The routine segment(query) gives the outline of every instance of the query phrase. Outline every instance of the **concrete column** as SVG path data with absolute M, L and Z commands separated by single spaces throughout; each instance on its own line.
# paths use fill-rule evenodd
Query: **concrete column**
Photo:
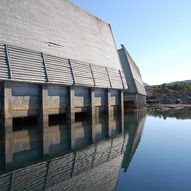
M 13 162 L 12 143 L 13 125 L 13 121 L 11 112 L 12 108 L 12 90 L 11 83 L 9 82 L 4 82 L 4 132 L 5 150 L 5 163 L 7 167 L 7 168 L 11 168 L 12 162 Z
M 71 149 L 74 149 L 75 145 L 75 126 L 76 128 L 75 123 L 75 108 L 74 101 L 75 95 L 75 91 L 73 86 L 70 86 L 69 89 L 69 98 L 68 109 L 68 113 L 67 117 L 68 127 L 70 128 L 71 142 Z
M 12 91 L 11 84 L 9 82 L 5 82 L 4 85 L 4 109 L 5 125 L 5 133 L 10 133 L 8 132 L 12 133 L 13 130 L 12 117 L 11 111 L 12 107 L 11 99 L 12 97 Z
M 106 95 L 107 93 L 107 99 L 106 112 L 108 116 L 112 115 L 113 111 L 112 112 L 111 99 L 111 91 L 112 90 L 108 89 Z
M 112 124 L 113 113 L 111 105 L 111 91 L 112 90 L 108 89 L 106 94 L 107 96 L 107 119 L 108 133 L 108 138 L 112 137 L 111 136 L 111 132 L 112 134 L 111 130 Z
M 136 100 L 135 101 L 136 105 L 136 109 L 140 108 L 139 107 L 139 103 L 138 94 L 136 94 L 135 98 Z
M 89 107 L 91 107 L 91 111 L 90 115 L 91 119 L 91 124 L 92 138 L 92 143 L 95 143 L 95 131 L 94 133 L 95 127 L 94 129 L 95 122 L 98 116 L 97 115 L 95 111 L 95 88 L 91 88 L 91 93 L 90 91 L 91 100 L 90 98 L 91 102 L 91 106 Z
M 75 122 L 75 108 L 74 101 L 75 95 L 75 91 L 73 86 L 70 86 L 69 89 L 69 97 L 68 112 L 68 118 L 67 116 L 68 120 L 68 121 L 73 122 Z
M 121 89 L 120 94 L 120 108 L 121 122 L 121 133 L 125 132 L 124 131 L 124 100 L 123 93 L 124 93 Z
M 46 84 L 44 84 L 40 87 L 42 88 L 41 91 L 41 102 L 42 100 L 41 105 L 42 103 L 41 107 L 41 111 L 39 123 L 40 127 L 41 125 L 42 131 L 43 147 L 43 155 L 45 155 L 49 153 L 49 144 L 47 144 L 47 138 L 46 138 L 48 134 L 49 121 L 48 116 L 49 118 L 48 111 L 48 85 Z
M 90 98 L 91 98 L 90 100 L 91 104 L 90 102 L 90 107 L 91 117 L 94 118 L 95 116 L 95 88 L 91 88 L 90 91 L 91 91 L 90 94 Z
M 46 128 L 48 127 L 48 86 L 47 84 L 43 84 L 42 87 L 42 92 L 41 90 L 42 94 L 42 99 L 41 97 L 42 101 L 42 105 L 41 110 L 42 114 L 40 115 L 42 115 L 42 119 L 43 127 Z
M 120 111 L 121 115 L 124 114 L 124 94 L 122 93 L 124 93 L 121 89 L 120 94 Z

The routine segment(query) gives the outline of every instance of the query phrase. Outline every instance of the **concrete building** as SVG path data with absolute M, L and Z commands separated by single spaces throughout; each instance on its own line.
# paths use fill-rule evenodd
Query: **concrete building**
M 3 0 L 0 4 L 0 119 L 0 135 L 2 142 L 0 142 L 0 152 L 2 156 L 0 160 L 0 168 L 7 167 L 0 172 L 0 190 L 46 190 L 62 181 L 67 186 L 76 187 L 72 184 L 74 180 L 80 184 L 89 177 L 89 189 L 93 183 L 101 189 L 106 185 L 105 190 L 111 190 L 116 184 L 122 157 L 129 137 L 123 135 L 124 129 L 123 114 L 119 120 L 114 117 L 114 113 L 123 113 L 124 109 L 124 92 L 128 89 L 126 80 L 113 37 L 110 25 L 66 0 L 17 0 L 13 1 Z M 91 117 L 90 121 L 78 121 L 78 113 L 84 113 Z M 55 117 L 60 117 L 66 124 L 56 124 L 50 120 Z M 108 121 L 101 121 L 97 117 L 106 112 Z M 28 126 L 32 121 L 38 123 L 35 129 Z M 20 126 L 27 121 L 27 127 Z M 31 165 L 23 166 L 25 161 Z M 102 167 L 107 162 L 107 169 Z
M 119 55 L 125 76 L 126 80 L 128 84 L 128 89 L 127 93 L 125 93 L 124 97 L 124 101 L 125 107 L 130 108 L 141 108 L 145 106 L 146 102 L 146 92 L 141 76 L 140 71 L 138 67 L 131 57 L 126 48 L 122 45 L 122 48 L 118 50 Z
M 2 121 L 7 128 L 6 133 L 12 132 L 14 120 L 17 118 L 35 116 L 43 121 L 50 117 L 50 115 L 65 114 L 71 120 L 75 121 L 75 113 L 84 112 L 88 113 L 92 116 L 101 112 L 105 112 L 109 115 L 115 112 L 119 112 L 123 113 L 123 91 L 127 89 L 126 81 L 121 66 L 110 25 L 66 0 L 38 0 L 18 0 L 14 1 L 4 0 L 0 2 L 0 90 L 0 116 L 6 120 Z

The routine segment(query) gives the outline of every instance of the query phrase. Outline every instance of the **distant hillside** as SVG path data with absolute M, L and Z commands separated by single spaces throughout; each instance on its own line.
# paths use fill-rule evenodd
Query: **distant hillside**
M 151 86 L 146 89 L 148 97 L 149 96 L 154 96 L 159 100 L 161 100 L 168 96 L 173 97 L 179 97 L 183 95 L 191 95 L 191 80 L 185 80 L 187 81 L 173 82 L 159 85 Z
M 143 83 L 144 87 L 146 88 L 150 87 L 150 85 L 144 82 Z
M 191 80 L 185 80 L 183 81 L 177 81 L 169 83 L 166 84 L 168 85 L 173 85 L 177 83 L 191 83 Z

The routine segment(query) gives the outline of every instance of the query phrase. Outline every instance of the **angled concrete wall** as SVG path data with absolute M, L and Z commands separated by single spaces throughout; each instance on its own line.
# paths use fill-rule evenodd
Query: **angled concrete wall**
M 92 15 L 84 10 L 78 7 L 66 0 L 23 0 L 17 0 L 13 1 L 3 0 L 0 3 L 0 41 L 6 44 L 10 44 L 25 48 L 28 48 L 33 50 L 42 51 L 49 54 L 78 60 L 92 63 L 117 69 L 121 69 L 117 51 L 112 34 L 112 32 L 109 24 Z
M 121 63 L 123 68 L 128 86 L 128 93 L 133 93 L 133 94 L 137 93 L 142 95 L 146 95 L 146 93 L 142 79 L 140 71 L 138 67 L 133 60 L 125 47 L 122 44 L 122 48 L 118 50 Z
M 122 48 L 118 50 L 119 55 L 123 70 L 123 71 L 125 75 L 126 81 L 128 85 L 128 90 L 124 95 L 124 99 L 125 111 L 127 108 L 127 110 L 132 108 L 137 109 L 145 107 L 146 101 L 146 92 L 142 79 L 140 71 L 138 67 L 133 60 L 125 47 L 122 44 Z

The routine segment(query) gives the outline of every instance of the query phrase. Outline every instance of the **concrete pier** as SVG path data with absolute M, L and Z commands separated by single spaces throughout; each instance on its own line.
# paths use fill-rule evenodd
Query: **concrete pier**
M 47 133 L 50 134 L 49 129 L 49 123 L 51 116 L 59 116 L 63 117 L 63 122 L 69 125 L 70 134 L 74 136 L 76 127 L 85 125 L 89 121 L 80 122 L 76 121 L 76 116 L 80 115 L 81 116 L 85 115 L 87 119 L 90 118 L 93 127 L 97 122 L 99 127 L 99 118 L 102 114 L 108 117 L 108 123 L 104 125 L 110 127 L 107 131 L 107 138 L 112 136 L 116 131 L 112 128 L 118 125 L 113 122 L 117 120 L 113 118 L 113 114 L 123 114 L 123 91 L 115 89 L 93 88 L 89 87 L 71 86 L 44 84 L 27 83 L 7 81 L 1 83 L 1 89 L 3 93 L 0 98 L 1 108 L 1 130 L 5 140 L 11 140 L 6 142 L 5 147 L 5 153 L 9 153 L 12 149 L 12 133 L 18 130 L 15 121 L 31 118 L 43 125 L 38 125 L 38 131 L 42 133 L 45 137 Z M 100 138 L 95 135 L 97 130 L 92 128 L 91 130 L 87 129 L 82 129 L 89 138 L 85 142 L 89 143 L 96 142 Z M 48 153 L 48 143 L 43 141 L 43 150 L 44 154 Z M 12 155 L 6 155 L 6 164 L 10 164 L 13 160 Z M 71 149 L 76 147 L 75 137 L 71 137 Z
M 12 131 L 13 121 L 12 123 L 13 118 L 25 117 L 34 116 L 38 117 L 43 123 L 49 119 L 47 119 L 49 115 L 66 114 L 67 118 L 71 120 L 71 121 L 75 121 L 75 114 L 80 112 L 89 114 L 89 116 L 94 117 L 100 113 L 105 113 L 109 115 L 113 115 L 115 113 L 123 113 L 123 94 L 122 90 L 110 89 L 69 86 L 56 85 L 27 83 L 6 81 L 1 83 L 1 89 L 4 94 L 0 97 L 1 109 L 1 116 L 4 116 L 5 121 L 4 121 L 6 128 L 6 132 Z

